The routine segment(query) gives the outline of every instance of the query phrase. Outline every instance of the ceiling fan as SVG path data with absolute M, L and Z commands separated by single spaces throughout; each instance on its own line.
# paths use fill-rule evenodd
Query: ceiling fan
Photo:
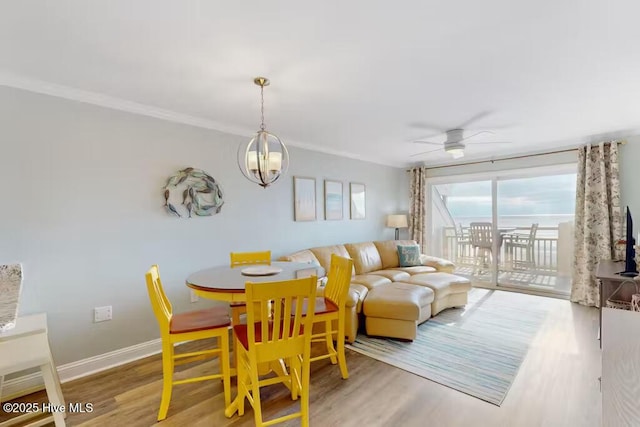
M 466 141 L 476 136 L 486 133 L 493 133 L 489 131 L 480 131 L 468 136 L 464 136 L 464 129 L 451 129 L 446 131 L 445 130 L 446 138 L 445 142 L 435 142 L 419 140 L 413 141 L 415 143 L 437 145 L 441 146 L 441 148 L 418 153 L 411 155 L 411 157 L 414 157 L 441 150 L 442 148 L 446 152 L 452 155 L 453 159 L 458 159 L 464 156 L 464 151 L 467 144 L 504 144 L 511 143 L 508 141 L 472 142 L 463 143 Z
M 467 144 L 506 144 L 510 141 L 493 141 L 487 142 L 483 141 L 473 142 L 474 141 L 464 142 L 479 135 L 492 132 L 487 130 L 479 131 L 465 137 L 465 128 L 474 122 L 478 121 L 491 114 L 491 112 L 486 111 L 475 115 L 468 120 L 456 127 L 448 130 L 443 130 L 437 127 L 422 123 L 416 123 L 411 125 L 420 128 L 435 129 L 446 135 L 446 140 L 443 142 L 433 142 L 420 139 L 412 141 L 415 143 L 437 145 L 441 146 L 440 148 L 414 154 L 409 157 L 419 156 L 444 149 L 444 151 L 452 155 L 453 159 L 458 159 L 464 156 L 464 151 Z

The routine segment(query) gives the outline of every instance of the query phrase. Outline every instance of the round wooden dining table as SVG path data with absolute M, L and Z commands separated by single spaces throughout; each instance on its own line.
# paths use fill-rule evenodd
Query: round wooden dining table
M 269 265 L 245 265 L 233 267 L 225 266 L 214 267 L 194 272 L 186 278 L 186 285 L 195 290 L 199 296 L 220 301 L 235 302 L 246 302 L 245 287 L 245 282 L 258 282 L 281 281 L 309 277 L 314 275 L 321 279 L 325 274 L 325 270 L 320 266 L 307 263 L 285 262 L 273 262 Z M 276 274 L 264 275 L 245 275 L 242 270 L 257 267 L 269 267 L 282 270 Z
M 221 301 L 232 302 L 246 302 L 245 289 L 245 282 L 262 282 L 290 280 L 314 276 L 325 277 L 325 270 L 320 266 L 307 263 L 285 262 L 273 262 L 269 265 L 243 265 L 234 267 L 226 266 L 213 267 L 195 272 L 188 276 L 186 280 L 187 286 L 195 291 L 200 297 Z M 279 376 L 286 376 L 286 368 L 283 361 L 273 362 L 261 368 L 261 374 L 265 374 L 271 370 Z M 270 267 L 281 270 L 275 274 L 254 276 L 243 274 L 243 270 L 257 267 Z M 225 415 L 230 418 L 238 409 L 238 395 L 225 410 Z M 236 355 L 236 341 L 234 338 L 232 345 L 234 355 Z M 231 375 L 236 375 L 236 368 L 231 366 Z M 237 360 L 233 357 L 233 365 L 237 365 Z

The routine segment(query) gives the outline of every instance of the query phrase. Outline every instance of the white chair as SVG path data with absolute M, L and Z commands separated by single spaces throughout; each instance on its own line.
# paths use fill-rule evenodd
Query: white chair
M 56 410 L 65 407 L 65 403 L 62 393 L 57 372 L 53 361 L 48 342 L 46 314 L 37 314 L 22 317 L 18 317 L 15 328 L 0 333 L 0 397 L 2 389 L 2 381 L 5 375 L 36 367 L 40 368 L 42 373 L 51 411 L 51 416 L 48 421 L 53 420 L 56 427 L 65 427 L 65 421 L 66 411 Z M 34 414 L 25 414 L 10 419 L 11 424 L 24 421 L 34 416 Z
M 538 227 L 538 223 L 534 223 L 531 227 L 528 235 L 516 234 L 511 234 L 509 239 L 505 242 L 505 250 L 509 257 L 509 262 L 512 269 L 520 268 L 521 269 L 536 269 L 536 264 L 534 254 L 534 245 Z
M 492 254 L 492 235 L 493 231 L 492 224 L 488 222 L 472 222 L 470 224 L 469 235 L 470 243 L 474 251 L 474 269 L 473 274 L 475 275 L 479 267 L 486 267 L 491 264 Z
M 456 263 L 463 264 L 470 259 L 469 253 L 469 249 L 471 246 L 470 237 L 468 231 L 466 233 L 461 224 L 455 227 L 456 249 Z

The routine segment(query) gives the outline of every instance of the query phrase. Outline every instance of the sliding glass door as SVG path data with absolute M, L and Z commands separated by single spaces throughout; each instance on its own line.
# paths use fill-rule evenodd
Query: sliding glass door
M 575 187 L 576 183 L 575 164 L 562 166 L 464 176 L 445 177 L 431 180 L 428 203 L 430 242 L 433 254 L 450 259 L 456 263 L 456 273 L 470 278 L 477 286 L 504 287 L 537 293 L 568 294 L 570 290 L 573 253 L 573 225 L 575 206 Z
M 571 267 L 573 256 L 573 226 L 575 207 L 576 173 L 559 173 L 554 175 L 534 176 L 519 178 L 500 178 L 497 182 L 497 199 L 498 225 L 501 229 L 501 243 L 502 261 L 498 266 L 498 285 L 503 286 L 537 290 L 552 293 L 569 294 L 571 285 Z
M 442 251 L 438 255 L 456 262 L 457 268 L 456 273 L 469 277 L 473 277 L 475 281 L 486 283 L 494 283 L 494 277 L 495 267 L 491 250 L 491 232 L 485 233 L 472 234 L 471 225 L 488 224 L 490 228 L 493 220 L 492 185 L 492 180 L 471 180 L 465 181 L 436 184 L 431 187 L 431 248 L 441 247 Z

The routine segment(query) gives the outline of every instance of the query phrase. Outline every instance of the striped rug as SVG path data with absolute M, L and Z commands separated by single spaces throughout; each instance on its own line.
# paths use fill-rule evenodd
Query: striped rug
M 347 348 L 499 406 L 504 399 L 532 342 L 553 304 L 548 298 L 501 291 L 493 291 L 482 289 L 472 289 L 467 306 L 462 309 L 447 309 L 418 327 L 417 338 L 412 342 L 403 342 L 390 339 L 372 338 L 362 334 Z

